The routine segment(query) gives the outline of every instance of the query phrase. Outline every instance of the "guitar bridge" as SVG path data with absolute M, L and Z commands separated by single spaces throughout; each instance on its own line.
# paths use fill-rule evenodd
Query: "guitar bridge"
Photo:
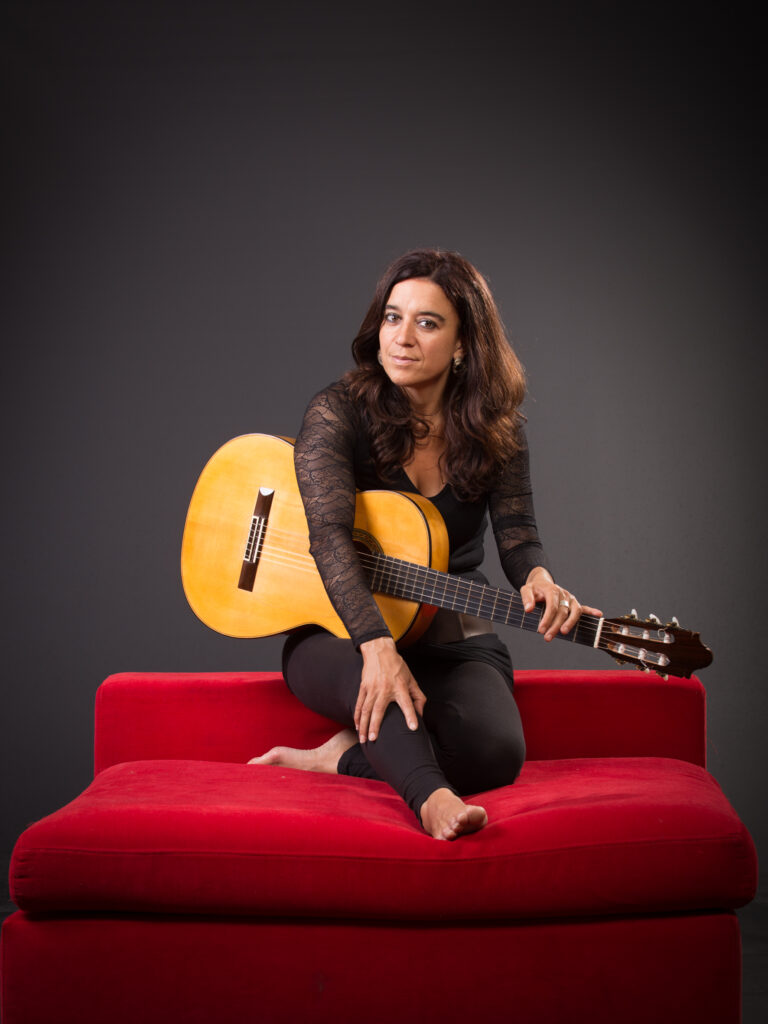
M 274 489 L 261 487 L 259 491 L 252 518 L 238 583 L 238 588 L 242 590 L 253 591 L 258 564 L 262 549 L 271 506 L 274 496 Z

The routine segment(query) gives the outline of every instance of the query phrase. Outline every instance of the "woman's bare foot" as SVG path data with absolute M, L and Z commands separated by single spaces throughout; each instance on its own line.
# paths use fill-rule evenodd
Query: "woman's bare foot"
M 309 771 L 337 774 L 337 767 L 339 759 L 346 750 L 357 742 L 357 735 L 351 730 L 345 728 L 319 747 L 307 750 L 287 747 L 275 747 L 263 755 L 251 759 L 247 764 L 280 766 Z
M 487 824 L 487 814 L 482 807 L 475 805 L 467 805 L 455 794 L 447 788 L 441 788 L 433 792 L 422 805 L 420 812 L 422 828 L 434 838 L 444 840 L 453 840 L 463 835 L 477 831 Z

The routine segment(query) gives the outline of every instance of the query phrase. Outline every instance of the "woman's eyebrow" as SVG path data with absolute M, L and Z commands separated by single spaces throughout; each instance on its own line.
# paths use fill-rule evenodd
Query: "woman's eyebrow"
M 425 310 L 415 315 L 420 318 L 423 317 L 428 317 L 433 318 L 445 323 L 445 317 L 436 312 Z M 385 307 L 385 311 L 391 310 L 400 313 L 401 311 L 399 307 L 394 304 L 388 303 Z

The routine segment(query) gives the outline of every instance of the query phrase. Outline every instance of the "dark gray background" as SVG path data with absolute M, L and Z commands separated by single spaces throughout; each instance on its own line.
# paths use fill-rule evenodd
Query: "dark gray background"
M 188 610 L 178 577 L 180 540 L 189 497 L 206 458 L 232 435 L 254 431 L 295 434 L 308 396 L 349 366 L 349 346 L 379 274 L 390 259 L 416 244 L 458 249 L 487 274 L 530 380 L 527 408 L 540 527 L 561 582 L 614 615 L 635 606 L 696 628 L 716 654 L 702 677 L 708 693 L 710 766 L 761 847 L 766 841 L 764 630 L 765 572 L 763 183 L 765 173 L 757 27 L 741 6 L 627 10 L 627 4 L 402 4 L 338 9 L 319 4 L 23 3 L 3 5 L 5 222 L 2 275 L 3 401 L 3 853 L 25 825 L 76 795 L 91 776 L 93 694 L 105 674 L 122 671 L 278 668 L 280 640 L 232 641 L 209 632 Z M 609 668 L 605 655 L 508 631 L 516 665 Z

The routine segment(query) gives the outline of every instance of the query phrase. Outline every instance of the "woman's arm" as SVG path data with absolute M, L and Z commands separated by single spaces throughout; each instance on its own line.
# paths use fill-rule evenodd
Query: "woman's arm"
M 538 532 L 534 511 L 526 433 L 521 426 L 522 447 L 489 497 L 489 512 L 502 566 L 508 579 L 520 592 L 526 612 L 532 611 L 537 602 L 545 605 L 538 631 L 550 642 L 558 633 L 567 634 L 577 622 L 583 612 L 599 616 L 603 613 L 598 609 L 581 605 L 572 593 L 555 583 Z
M 353 410 L 341 385 L 333 385 L 314 397 L 308 407 L 295 445 L 294 456 L 297 479 L 308 523 L 311 552 L 330 599 L 357 647 L 368 640 L 391 635 L 373 598 L 353 544 L 353 534 L 356 494 L 353 463 L 355 436 L 358 429 Z
M 355 438 L 360 425 L 341 385 L 334 385 L 316 396 L 309 405 L 295 447 L 295 468 L 309 527 L 310 549 L 331 602 L 363 657 L 361 683 L 354 719 L 361 742 L 374 741 L 389 703 L 397 702 L 410 729 L 418 728 L 417 713 L 422 714 L 426 698 L 405 664 L 373 598 L 353 544 L 355 489 L 353 462 Z

